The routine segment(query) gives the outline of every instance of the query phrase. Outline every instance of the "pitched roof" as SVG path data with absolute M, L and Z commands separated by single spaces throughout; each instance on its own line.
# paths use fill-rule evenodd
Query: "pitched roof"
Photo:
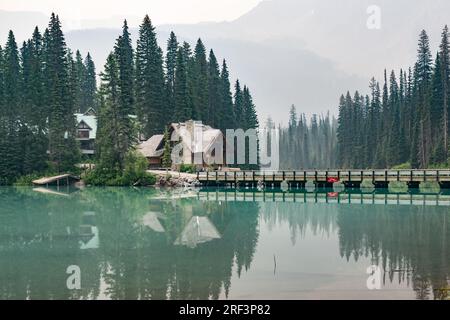
M 180 123 L 172 123 L 172 127 L 182 140 L 183 142 L 190 151 L 194 153 L 205 153 L 209 151 L 213 146 L 217 142 L 222 142 L 221 140 L 223 137 L 222 133 L 219 129 L 215 129 L 207 125 L 205 125 L 200 122 L 190 120 L 186 122 Z M 201 143 L 195 143 L 197 139 L 201 139 L 195 136 L 194 127 L 202 134 Z M 195 141 L 190 141 L 193 139 Z
M 89 132 L 89 137 L 90 139 L 94 139 L 96 138 L 97 124 L 97 117 L 94 115 L 87 115 L 79 113 L 76 114 L 77 127 L 82 121 L 92 129 Z
M 164 135 L 154 135 L 149 139 L 138 145 L 137 150 L 146 157 L 159 157 L 163 154 L 163 150 L 161 147 L 158 151 L 158 147 L 161 145 L 162 141 L 163 143 Z
M 182 232 L 176 240 L 174 244 L 179 245 L 186 246 L 190 248 L 194 248 L 199 244 L 211 241 L 215 239 L 220 239 L 221 235 L 213 224 L 208 217 L 193 216 L 184 228 Z

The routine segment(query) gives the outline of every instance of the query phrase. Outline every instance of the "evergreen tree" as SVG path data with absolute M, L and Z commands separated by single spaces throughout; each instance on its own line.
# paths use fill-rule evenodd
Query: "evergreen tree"
M 166 126 L 164 133 L 164 148 L 163 153 L 162 164 L 164 168 L 170 168 L 172 163 L 171 158 L 171 152 L 170 137 L 168 128 Z
M 206 113 L 203 120 L 207 124 L 213 127 L 219 128 L 223 127 L 224 112 L 221 107 L 222 107 L 221 86 L 219 66 L 216 58 L 214 54 L 213 50 L 211 50 L 209 55 L 208 66 L 208 77 L 207 81 L 208 87 L 208 101 Z
M 432 63 L 431 52 L 429 46 L 429 37 L 424 29 L 419 36 L 418 58 L 415 67 L 415 92 L 416 90 L 415 102 L 417 111 L 415 124 L 418 135 L 418 157 L 420 167 L 427 167 L 429 163 L 431 144 L 431 120 L 430 118 L 431 92 Z
M 94 62 L 89 52 L 88 53 L 84 61 L 85 72 L 82 85 L 82 104 L 84 107 L 84 111 L 90 108 L 97 109 L 97 104 L 96 97 L 97 87 L 96 70 Z
M 206 50 L 203 43 L 199 38 L 194 50 L 193 68 L 192 72 L 193 87 L 192 97 L 193 103 L 193 114 L 196 120 L 206 121 L 209 119 L 208 98 L 208 63 L 206 57 Z
M 122 30 L 122 35 L 117 39 L 114 51 L 118 65 L 119 77 L 120 107 L 130 115 L 135 113 L 134 84 L 134 74 L 133 51 L 130 35 L 128 28 L 127 22 L 125 19 Z
M 87 106 L 84 103 L 84 97 L 83 99 L 84 92 L 83 83 L 86 76 L 87 71 L 85 66 L 83 60 L 82 56 L 79 50 L 77 50 L 75 55 L 74 70 L 74 77 L 76 78 L 74 83 L 75 87 L 73 88 L 75 92 L 75 103 L 77 112 L 83 113 L 87 110 Z
M 223 133 L 227 129 L 231 129 L 235 128 L 235 118 L 233 105 L 233 101 L 229 76 L 228 68 L 225 60 L 223 60 L 222 68 L 220 77 L 221 95 L 221 107 L 223 118 L 220 126 L 219 127 Z
M 124 169 L 126 156 L 136 141 L 136 133 L 134 129 L 133 123 L 129 115 L 128 108 L 122 104 L 122 99 L 120 86 L 121 82 L 118 62 L 115 54 L 110 54 L 107 59 L 103 73 L 101 74 L 102 82 L 100 89 L 100 93 L 102 97 L 102 103 L 100 107 L 98 118 L 97 148 L 99 163 L 99 167 L 109 171 L 113 171 L 120 172 Z
M 56 171 L 61 171 L 70 170 L 79 158 L 78 147 L 75 138 L 75 119 L 74 115 L 76 106 L 70 86 L 70 73 L 67 56 L 67 49 L 59 18 L 52 13 L 49 25 L 44 37 L 45 44 L 44 45 L 44 77 L 46 80 L 46 90 L 48 97 L 47 102 L 50 110 L 48 118 L 49 132 L 49 154 L 50 160 L 54 163 Z
M 165 84 L 166 96 L 166 116 L 165 123 L 169 123 L 172 119 L 175 108 L 175 97 L 174 93 L 175 79 L 175 74 L 177 59 L 178 43 L 175 33 L 171 32 L 169 40 L 167 42 L 167 51 L 165 60 L 166 72 L 166 80 Z
M 10 182 L 20 174 L 22 162 L 21 147 L 19 138 L 21 107 L 20 103 L 21 95 L 21 77 L 19 56 L 18 49 L 13 32 L 9 31 L 8 38 L 3 55 L 3 107 L 2 113 L 3 117 L 1 133 L 2 146 L 0 148 L 3 158 L 0 165 L 0 175 L 6 184 Z
M 243 106 L 244 122 L 245 123 L 244 128 L 245 130 L 250 129 L 258 129 L 259 127 L 259 123 L 257 115 L 256 110 L 249 88 L 246 86 L 244 86 L 242 98 L 243 102 Z
M 243 98 L 243 92 L 242 92 L 239 80 L 236 80 L 235 86 L 234 99 L 235 128 L 239 128 L 244 129 L 245 125 Z
M 191 119 L 193 113 L 192 108 L 191 97 L 189 93 L 187 79 L 186 63 L 183 49 L 179 48 L 177 55 L 177 61 L 175 77 L 175 108 L 174 117 L 178 122 L 182 122 Z
M 161 48 L 157 44 L 155 29 L 153 26 L 149 17 L 145 16 L 144 20 L 139 29 L 139 38 L 137 42 L 136 57 L 136 106 L 138 116 L 143 126 L 143 134 L 148 138 L 155 134 L 162 132 L 164 129 L 164 123 L 166 119 L 165 114 L 166 111 L 163 104 L 164 98 L 164 83 L 163 60 L 163 56 Z

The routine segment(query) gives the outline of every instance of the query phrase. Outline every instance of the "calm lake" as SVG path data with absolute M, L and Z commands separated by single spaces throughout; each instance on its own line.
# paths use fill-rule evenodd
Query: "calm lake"
M 411 194 L 324 192 L 261 192 L 206 189 L 191 191 L 162 191 L 154 189 L 114 188 L 87 188 L 83 190 L 55 190 L 3 187 L 0 192 L 0 299 L 441 299 L 449 296 L 450 282 L 450 194 Z

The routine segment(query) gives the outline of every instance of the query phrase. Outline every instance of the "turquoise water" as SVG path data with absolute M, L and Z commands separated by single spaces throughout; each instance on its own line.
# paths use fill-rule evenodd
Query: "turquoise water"
M 373 194 L 295 192 L 240 192 L 217 190 L 187 191 L 160 191 L 153 189 L 115 188 L 89 188 L 82 190 L 34 190 L 30 188 L 0 188 L 0 299 L 440 299 L 445 298 L 450 287 L 450 195 Z M 371 282 L 373 290 L 369 290 L 367 268 L 377 266 Z

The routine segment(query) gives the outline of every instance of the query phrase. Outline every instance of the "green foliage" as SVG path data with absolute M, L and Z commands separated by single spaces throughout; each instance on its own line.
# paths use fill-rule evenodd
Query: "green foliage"
M 411 169 L 411 164 L 408 162 L 404 163 L 403 163 L 392 167 L 392 169 L 396 170 L 400 170 Z
M 93 170 L 88 172 L 85 177 L 85 184 L 99 186 L 133 186 L 137 185 L 142 186 L 150 186 L 155 184 L 156 180 L 155 176 L 146 172 L 147 166 L 147 160 L 143 157 L 135 153 L 131 152 L 127 154 L 124 170 L 98 166 Z
M 280 167 L 284 169 L 300 170 L 301 169 L 328 168 L 334 168 L 336 165 L 336 130 L 337 124 L 335 119 L 328 114 L 324 116 L 313 115 L 308 121 L 305 114 L 301 114 L 297 116 L 296 106 L 292 106 L 290 112 L 290 118 L 288 128 L 281 128 L 279 141 L 280 161 Z M 265 126 L 269 130 L 276 128 L 272 120 L 269 118 Z
M 196 173 L 196 166 L 191 164 L 181 164 L 180 167 L 179 172 L 186 173 Z
M 0 155 L 0 184 L 11 184 L 19 177 L 46 171 L 49 166 L 57 173 L 74 171 L 74 167 L 82 158 L 77 137 L 75 113 L 84 112 L 89 108 L 97 109 L 98 123 L 96 142 L 97 153 L 95 162 L 109 174 L 125 170 L 126 155 L 137 143 L 138 133 L 148 137 L 162 131 L 169 121 L 180 122 L 193 119 L 222 130 L 236 128 L 256 128 L 258 124 L 255 107 L 249 90 L 245 85 L 243 90 L 237 84 L 234 99 L 230 88 L 228 68 L 224 60 L 221 71 L 213 50 L 207 51 L 202 41 L 198 40 L 193 54 L 188 43 L 179 44 L 174 33 L 169 34 L 166 58 L 157 42 L 156 31 L 147 15 L 139 28 L 139 36 L 135 53 L 126 21 L 101 74 L 102 82 L 98 92 L 95 65 L 89 52 L 85 57 L 77 50 L 73 54 L 66 44 L 59 17 L 53 13 L 43 35 L 36 26 L 31 38 L 25 41 L 19 50 L 12 30 L 8 35 L 6 45 L 0 48 Z M 167 154 L 165 164 L 169 163 Z
M 135 90 L 136 110 L 143 128 L 143 133 L 148 138 L 155 134 L 161 133 L 164 128 L 164 121 L 165 119 L 163 102 L 164 96 L 164 83 L 163 60 L 163 54 L 161 49 L 157 43 L 155 29 L 152 24 L 149 17 L 145 16 L 144 20 L 139 29 L 139 38 L 137 42 L 136 57 L 136 73 Z
M 163 153 L 162 164 L 164 168 L 170 168 L 172 164 L 171 158 L 171 154 L 170 137 L 168 129 L 166 127 L 164 134 L 164 148 Z
M 363 98 L 357 91 L 353 97 L 348 93 L 340 99 L 337 135 L 338 141 L 338 166 L 348 168 L 383 168 L 392 167 L 397 168 L 399 164 L 409 163 L 408 167 L 417 168 L 426 168 L 431 167 L 435 164 L 445 162 L 449 154 L 450 72 L 450 58 L 448 36 L 448 28 L 444 27 L 438 54 L 433 65 L 428 36 L 424 29 L 420 34 L 418 43 L 417 60 L 413 68 L 406 71 L 400 70 L 399 77 L 392 71 L 388 80 L 387 73 L 385 69 L 384 84 L 381 94 L 379 83 L 373 78 L 370 83 L 371 96 Z

